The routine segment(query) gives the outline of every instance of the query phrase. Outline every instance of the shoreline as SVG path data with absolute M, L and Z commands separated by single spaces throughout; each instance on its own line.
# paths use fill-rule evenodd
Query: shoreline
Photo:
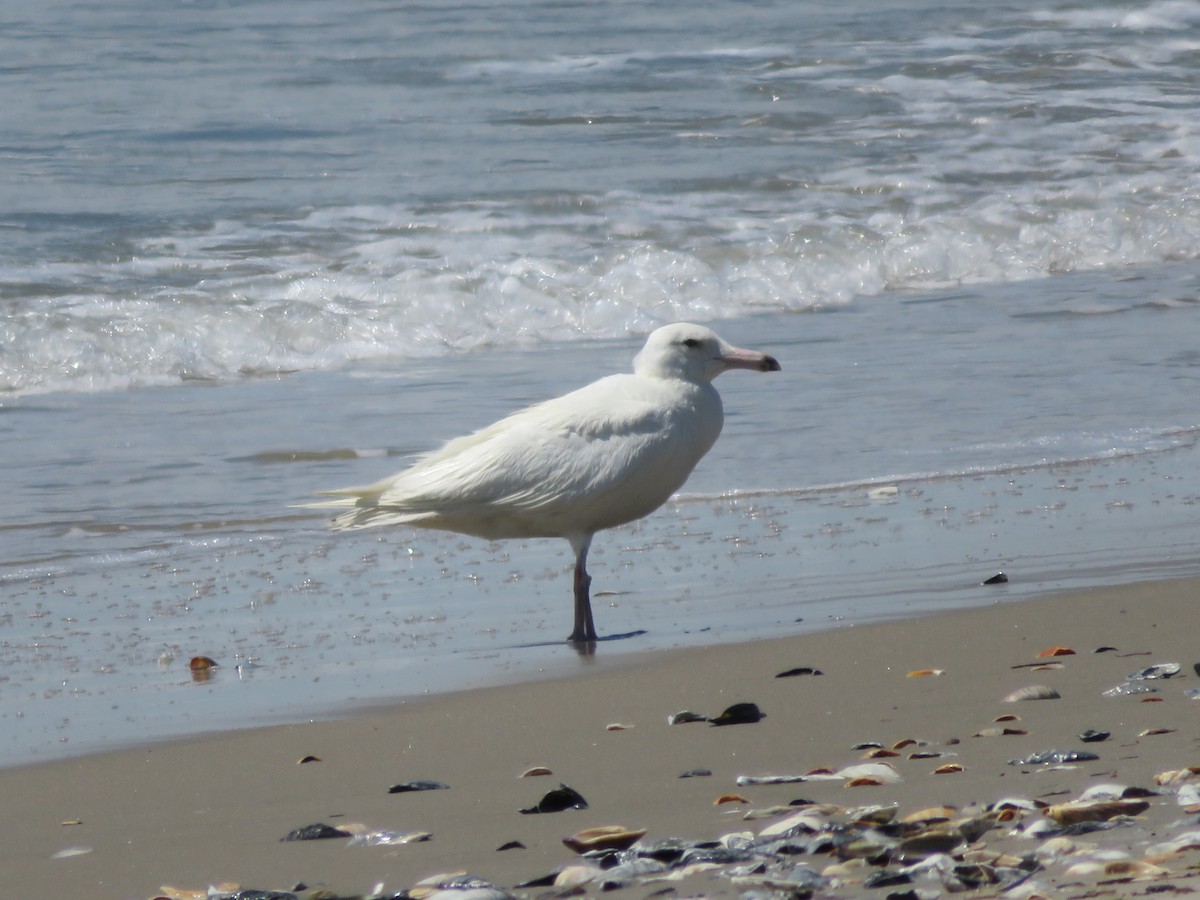
M 946 804 L 965 814 L 1011 796 L 1042 802 L 1074 801 L 1090 784 L 1111 783 L 1157 791 L 1130 825 L 1071 839 L 1078 845 L 1125 850 L 1141 862 L 1147 847 L 1200 827 L 1168 788 L 1154 786 L 1155 775 L 1200 764 L 1200 704 L 1183 693 L 1197 684 L 1191 606 L 1200 592 L 1200 580 L 1188 579 L 1096 589 L 784 638 L 679 650 L 620 661 L 589 674 L 446 694 L 334 719 L 237 731 L 0 770 L 11 823 L 1 862 L 13 894 L 152 898 L 166 885 L 201 891 L 224 882 L 276 892 L 307 884 L 299 897 L 368 895 L 381 885 L 388 897 L 435 873 L 465 870 L 507 890 L 578 861 L 561 840 L 585 828 L 616 824 L 648 831 L 643 841 L 712 840 L 732 832 L 759 832 L 782 815 L 746 821 L 745 813 L 802 799 L 841 807 L 896 806 L 899 815 Z M 904 780 L 848 790 L 841 781 L 819 780 L 772 786 L 738 786 L 738 776 L 797 774 L 861 763 L 854 745 L 873 740 L 889 747 L 908 738 L 936 757 L 885 759 Z M 348 847 L 346 839 L 282 843 L 289 831 L 318 822 L 400 833 L 428 832 L 430 840 L 394 846 Z M 1089 728 L 1112 731 L 1109 741 L 1087 745 L 1100 759 L 1068 766 L 1010 766 L 1008 760 L 1051 749 L 1083 749 L 1076 735 Z M 1108 698 L 1100 695 L 1137 668 L 1174 661 L 1183 669 L 1151 695 Z M 667 725 L 667 717 L 686 709 L 712 716 L 739 702 L 755 702 L 767 716 L 759 722 L 722 728 L 705 724 Z M 586 797 L 590 809 L 538 815 L 519 814 L 562 781 Z M 1043 841 L 1011 835 L 1008 823 L 979 838 L 981 852 L 1033 853 Z M 1104 876 L 1067 875 L 1070 860 L 1058 860 L 1028 878 L 1032 885 L 1097 884 Z M 691 875 L 686 884 L 708 896 L 734 896 L 747 889 L 715 870 Z M 1195 877 L 1200 855 L 1181 851 L 1178 860 L 1158 862 L 1154 881 Z M 1036 682 L 1055 688 L 1061 699 L 1004 704 L 1006 693 Z M 852 867 L 820 895 L 852 895 L 863 887 Z M 416 780 L 443 781 L 450 789 L 389 794 L 390 786 Z M 1069 646 L 1077 653 L 1040 661 L 1062 667 L 1030 672 L 1039 650 Z M 1097 896 L 1133 896 L 1145 882 L 1120 879 Z M 988 735 L 1003 714 L 1021 716 L 1011 735 Z M 819 872 L 838 860 L 820 855 L 799 857 Z M 777 674 L 800 666 L 823 672 L 778 679 Z M 518 777 L 536 765 L 552 769 L 550 777 Z M 699 767 L 712 776 L 680 779 L 682 772 Z M 932 770 L 948 763 L 963 770 L 934 776 Z M 740 795 L 748 802 L 713 803 L 722 795 Z M 941 674 L 907 677 L 926 668 Z M 522 849 L 497 850 L 516 840 Z

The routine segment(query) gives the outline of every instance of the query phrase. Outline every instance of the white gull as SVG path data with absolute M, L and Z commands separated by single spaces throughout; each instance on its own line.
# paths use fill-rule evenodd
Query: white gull
M 729 368 L 777 372 L 781 365 L 770 355 L 733 347 L 706 327 L 679 322 L 655 330 L 634 360 L 633 373 L 612 375 L 563 396 L 527 408 L 425 455 L 407 470 L 369 486 L 321 492 L 339 498 L 312 506 L 346 509 L 332 521 L 336 530 L 396 525 L 445 530 L 490 539 L 519 538 L 567 538 L 574 551 L 574 627 L 568 641 L 583 643 L 597 640 L 590 603 L 587 555 L 594 533 L 642 518 L 660 507 L 683 483 L 720 434 L 724 407 L 711 381 Z

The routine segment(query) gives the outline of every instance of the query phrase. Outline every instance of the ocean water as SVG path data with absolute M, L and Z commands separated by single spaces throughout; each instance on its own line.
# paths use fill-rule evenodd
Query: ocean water
M 569 3 L 194 2 L 170 7 L 14 0 L 0 9 L 0 492 L 0 765 L 222 728 L 335 714 L 356 706 L 612 663 L 634 652 L 755 637 L 1028 597 L 1052 589 L 1200 572 L 1200 403 L 1200 3 L 943 2 Z M 332 536 L 322 514 L 294 508 L 319 489 L 368 482 L 403 467 L 408 457 L 518 407 L 627 367 L 647 330 L 686 318 L 781 359 L 783 373 L 723 375 L 727 431 L 678 497 L 648 520 L 598 536 L 591 560 L 600 632 L 646 631 L 581 658 L 559 642 L 570 626 L 570 555 L 564 541 L 492 542 L 404 530 Z M 222 664 L 197 683 L 185 663 L 200 654 Z M 979 584 L 1003 569 L 1008 585 Z

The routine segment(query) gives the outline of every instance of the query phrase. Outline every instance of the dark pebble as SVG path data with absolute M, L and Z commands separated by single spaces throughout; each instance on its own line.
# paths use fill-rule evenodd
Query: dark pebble
M 557 812 L 569 809 L 588 809 L 588 804 L 584 797 L 572 788 L 564 784 L 560 784 L 558 788 L 550 791 L 533 807 L 519 810 L 523 814 L 532 814 Z
M 389 793 L 399 793 L 414 792 L 449 789 L 449 785 L 438 781 L 428 780 L 417 780 L 393 785 L 389 789 Z
M 1079 740 L 1086 743 L 1099 742 L 1107 740 L 1112 734 L 1107 731 L 1101 731 L 1093 729 L 1088 729 L 1078 735 Z
M 719 715 L 710 720 L 711 725 L 717 726 L 755 723 L 766 717 L 756 704 L 748 702 L 734 704 L 726 709 Z
M 293 830 L 280 840 L 284 842 L 328 839 L 350 837 L 350 833 L 323 823 L 316 823 Z

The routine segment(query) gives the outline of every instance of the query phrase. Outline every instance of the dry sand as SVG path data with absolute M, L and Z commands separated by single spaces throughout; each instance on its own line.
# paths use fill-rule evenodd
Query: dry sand
M 163 884 L 198 890 L 223 881 L 261 889 L 322 888 L 346 895 L 399 891 L 434 873 L 464 869 L 508 889 L 574 861 L 561 839 L 586 827 L 616 824 L 648 829 L 647 840 L 671 837 L 699 840 L 762 827 L 772 820 L 743 821 L 744 812 L 802 798 L 848 806 L 897 803 L 901 814 L 942 803 L 964 808 L 1012 797 L 1067 801 L 1097 782 L 1152 787 L 1156 772 L 1200 764 L 1200 703 L 1184 693 L 1200 683 L 1192 667 L 1200 658 L 1200 581 L 1174 581 L 1122 587 L 799 637 L 667 653 L 575 678 L 454 694 L 323 722 L 221 734 L 0 772 L 4 819 L 0 858 L 4 897 L 152 898 Z M 928 742 L 925 750 L 957 755 L 936 759 L 889 759 L 904 779 L 898 784 L 849 788 L 836 781 L 738 788 L 737 776 L 797 773 L 859 761 L 853 744 L 874 740 L 889 745 L 906 737 Z M 1170 873 L 1148 881 L 1065 874 L 1069 863 L 1056 863 L 1033 878 L 1055 896 L 1134 896 L 1152 892 L 1200 890 L 1200 851 L 1186 851 L 1161 864 Z M 1171 795 L 1162 795 L 1133 824 L 1075 839 L 1143 854 L 1146 846 L 1200 827 Z M 433 835 L 429 841 L 390 847 L 349 847 L 345 839 L 284 843 L 280 839 L 295 828 L 318 822 Z M 1104 698 L 1100 693 L 1136 670 L 1163 661 L 1183 666 L 1153 697 Z M 717 728 L 706 724 L 667 725 L 667 715 L 686 709 L 713 715 L 741 700 L 756 703 L 768 716 L 758 723 Z M 1101 759 L 1062 769 L 1009 765 L 1008 760 L 1047 749 L 1092 749 Z M 586 797 L 591 808 L 538 815 L 519 814 L 562 781 Z M 721 876 L 700 874 L 676 886 L 679 896 L 736 896 L 746 889 Z M 1055 644 L 1076 649 L 1057 670 L 1014 669 Z M 1035 682 L 1056 688 L 1062 699 L 1002 703 L 1008 692 Z M 1040 841 L 1005 835 L 1007 825 L 981 838 L 989 848 L 1031 852 Z M 1017 713 L 1024 735 L 972 737 L 1004 713 Z M 450 784 L 450 790 L 389 794 L 391 784 L 432 778 Z M 1083 745 L 1074 735 L 1090 728 L 1112 731 L 1108 742 Z M 850 884 L 829 892 L 833 896 L 888 896 Z M 777 679 L 777 673 L 802 665 L 822 673 Z M 532 765 L 551 768 L 551 777 L 517 777 Z M 944 761 L 962 765 L 960 774 L 930 774 Z M 721 794 L 742 794 L 749 802 L 714 805 Z M 703 767 L 713 775 L 680 780 L 682 771 Z M 640 884 L 626 890 L 644 898 L 659 888 Z M 941 675 L 906 677 L 924 667 L 944 671 Z M 819 869 L 835 861 L 827 857 L 804 860 Z M 524 849 L 497 850 L 514 840 Z

